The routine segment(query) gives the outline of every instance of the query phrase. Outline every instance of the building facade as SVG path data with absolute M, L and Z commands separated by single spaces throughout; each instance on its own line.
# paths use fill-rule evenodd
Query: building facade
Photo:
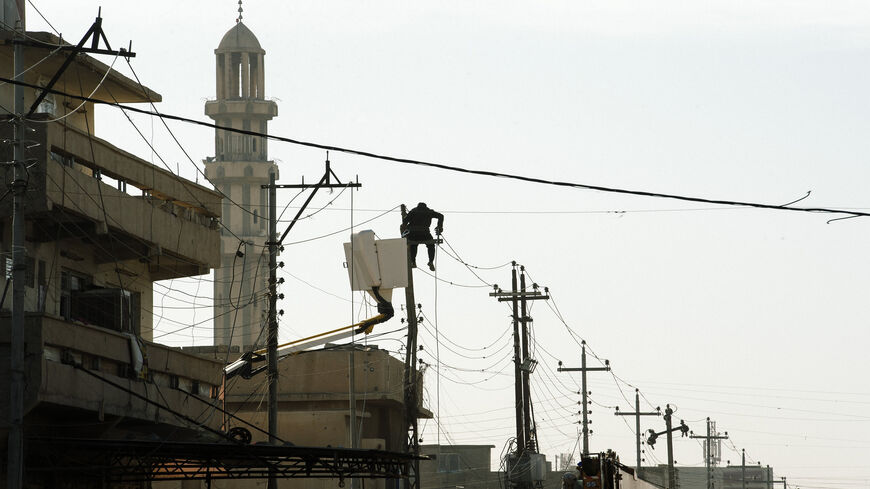
M 187 422 L 215 409 L 222 363 L 154 343 L 153 296 L 156 281 L 206 274 L 219 265 L 221 195 L 136 156 L 95 136 L 94 104 L 68 95 L 128 103 L 160 102 L 160 95 L 119 73 L 89 55 L 78 54 L 62 73 L 56 87 L 65 93 L 47 97 L 32 116 L 25 118 L 27 177 L 24 198 L 24 369 L 23 429 L 26 440 L 25 487 L 94 487 L 93 480 L 84 480 L 84 463 L 76 473 L 52 472 L 77 453 L 40 452 L 34 439 L 92 440 L 100 450 L 100 441 L 171 439 L 200 436 L 203 427 L 220 427 L 219 415 L 200 419 L 200 426 Z M 11 261 L 12 241 L 12 198 L 0 199 L 0 247 L 6 291 L 0 299 L 0 398 L 11 398 L 10 352 L 12 287 Z M 63 41 L 47 32 L 27 32 L 27 38 L 47 45 L 23 47 L 24 66 L 32 67 L 18 78 L 37 86 L 56 75 L 68 54 L 51 49 Z M 0 160 L 13 161 L 12 83 L 0 89 Z M 0 75 L 12 79 L 12 32 L 0 31 Z M 0 427 L 0 456 L 5 461 L 9 423 Z M 23 90 L 25 108 L 33 104 L 41 90 L 28 87 Z M 9 420 L 10 402 L 0 403 L 0 419 Z
M 205 160 L 206 177 L 223 196 L 221 231 L 221 264 L 214 281 L 214 345 L 219 346 L 238 346 L 243 349 L 267 344 L 265 334 L 269 301 L 268 296 L 269 259 L 266 244 L 268 236 L 268 190 L 261 187 L 269 183 L 270 174 L 278 175 L 277 165 L 268 159 L 268 140 L 263 137 L 216 129 L 215 134 L 215 155 Z M 277 103 L 265 98 L 264 51 L 252 31 L 238 20 L 235 25 L 225 34 L 216 50 L 216 98 L 205 103 L 205 113 L 219 126 L 264 134 L 268 133 L 268 121 L 277 116 Z

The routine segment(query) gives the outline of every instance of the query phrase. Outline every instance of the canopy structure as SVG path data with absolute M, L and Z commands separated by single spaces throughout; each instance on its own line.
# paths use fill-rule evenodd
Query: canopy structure
M 110 440 L 67 438 L 29 438 L 27 444 L 26 471 L 45 474 L 53 472 L 62 477 L 81 477 L 118 482 L 200 479 L 245 479 L 266 478 L 272 468 L 277 478 L 337 478 L 342 481 L 347 478 L 406 478 L 408 462 L 418 457 L 407 454 L 376 450 L 321 447 L 280 446 L 263 444 L 246 445 L 226 443 L 180 442 L 153 440 Z

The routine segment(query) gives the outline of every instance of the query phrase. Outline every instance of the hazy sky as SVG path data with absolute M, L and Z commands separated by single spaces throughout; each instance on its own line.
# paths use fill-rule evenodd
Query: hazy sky
M 279 102 L 279 116 L 269 125 L 272 134 L 447 164 L 583 183 L 783 205 L 813 191 L 800 205 L 869 209 L 870 9 L 866 2 L 776 1 L 728 2 L 453 1 L 413 2 L 375 1 L 248 1 L 243 18 L 266 50 L 266 94 Z M 697 433 L 708 415 L 732 436 L 723 457 L 739 464 L 739 448 L 803 488 L 870 487 L 870 395 L 867 360 L 870 220 L 854 219 L 827 224 L 832 216 L 711 206 L 575 190 L 457 174 L 332 153 L 333 167 L 340 177 L 358 177 L 364 187 L 350 199 L 349 193 L 317 196 L 313 210 L 336 198 L 329 210 L 300 223 L 287 239 L 295 242 L 336 231 L 404 203 L 423 201 L 446 214 L 445 238 L 466 262 L 486 268 L 518 260 L 538 283 L 549 287 L 567 325 L 603 358 L 609 358 L 616 376 L 639 388 L 652 405 L 671 403 Z M 424 442 L 493 444 L 496 456 L 514 429 L 508 310 L 486 295 L 490 289 L 452 286 L 417 272 L 418 298 L 427 317 L 421 336 L 429 407 L 441 414 L 441 437 L 430 420 L 425 426 Z M 104 28 L 114 47 L 134 43 L 133 67 L 146 84 L 163 95 L 162 111 L 203 120 L 203 101 L 215 97 L 214 49 L 237 15 L 235 1 L 104 2 Z M 366 314 L 348 288 L 340 234 L 285 247 L 281 340 L 337 327 Z M 578 375 L 554 372 L 557 360 L 579 366 L 579 344 L 545 303 L 533 307 L 536 369 L 532 385 L 542 450 L 549 455 L 576 450 Z M 155 286 L 155 303 L 171 306 L 202 305 L 195 310 L 158 309 L 157 332 L 168 345 L 211 343 L 208 276 Z M 604 373 L 591 373 L 593 450 L 616 449 L 625 464 L 634 465 L 633 420 L 614 417 L 612 406 L 632 409 L 633 388 Z M 98 1 L 37 1 L 36 5 L 67 40 L 77 41 L 96 16 Z M 314 180 L 321 173 L 325 153 L 272 142 L 269 155 L 280 163 L 282 184 Z M 124 118 L 113 109 L 99 108 L 97 134 L 160 164 Z M 157 120 L 136 116 L 135 121 L 170 165 L 192 180 L 197 173 Z M 170 126 L 196 161 L 214 153 L 212 131 L 173 122 Z M 460 285 L 483 285 L 463 266 L 440 251 L 438 277 Z M 703 465 L 699 442 L 677 439 L 674 450 L 680 465 Z M 386 238 L 398 235 L 399 215 L 395 212 L 364 225 Z M 485 282 L 509 286 L 509 268 L 476 271 Z M 389 350 L 401 349 L 401 332 L 372 341 Z M 436 320 L 442 342 L 439 389 L 434 333 Z M 29 30 L 50 30 L 30 7 Z M 647 455 L 647 463 L 667 460 L 664 445 Z M 645 418 L 641 429 L 664 429 L 661 419 Z M 377 329 L 400 328 L 398 318 Z M 120 59 L 114 67 L 130 72 Z

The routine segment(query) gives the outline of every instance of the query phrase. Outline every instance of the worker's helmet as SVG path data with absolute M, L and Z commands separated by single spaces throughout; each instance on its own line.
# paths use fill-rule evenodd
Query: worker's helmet
M 426 203 L 422 202 L 419 202 L 417 206 L 419 208 L 425 208 L 427 207 Z

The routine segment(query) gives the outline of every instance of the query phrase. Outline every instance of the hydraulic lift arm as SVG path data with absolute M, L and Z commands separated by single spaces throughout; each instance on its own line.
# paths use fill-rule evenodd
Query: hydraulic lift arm
M 379 314 L 373 317 L 360 322 L 279 345 L 277 351 L 278 361 L 292 354 L 329 343 L 342 340 L 360 334 L 369 334 L 375 325 L 388 321 L 394 316 L 394 309 L 391 303 L 382 297 L 377 287 L 373 287 L 371 292 L 376 299 Z M 262 365 L 257 367 L 253 365 L 267 360 L 267 348 L 244 353 L 238 360 L 227 365 L 224 369 L 227 380 L 239 374 L 243 378 L 248 379 L 265 370 L 268 366 Z

